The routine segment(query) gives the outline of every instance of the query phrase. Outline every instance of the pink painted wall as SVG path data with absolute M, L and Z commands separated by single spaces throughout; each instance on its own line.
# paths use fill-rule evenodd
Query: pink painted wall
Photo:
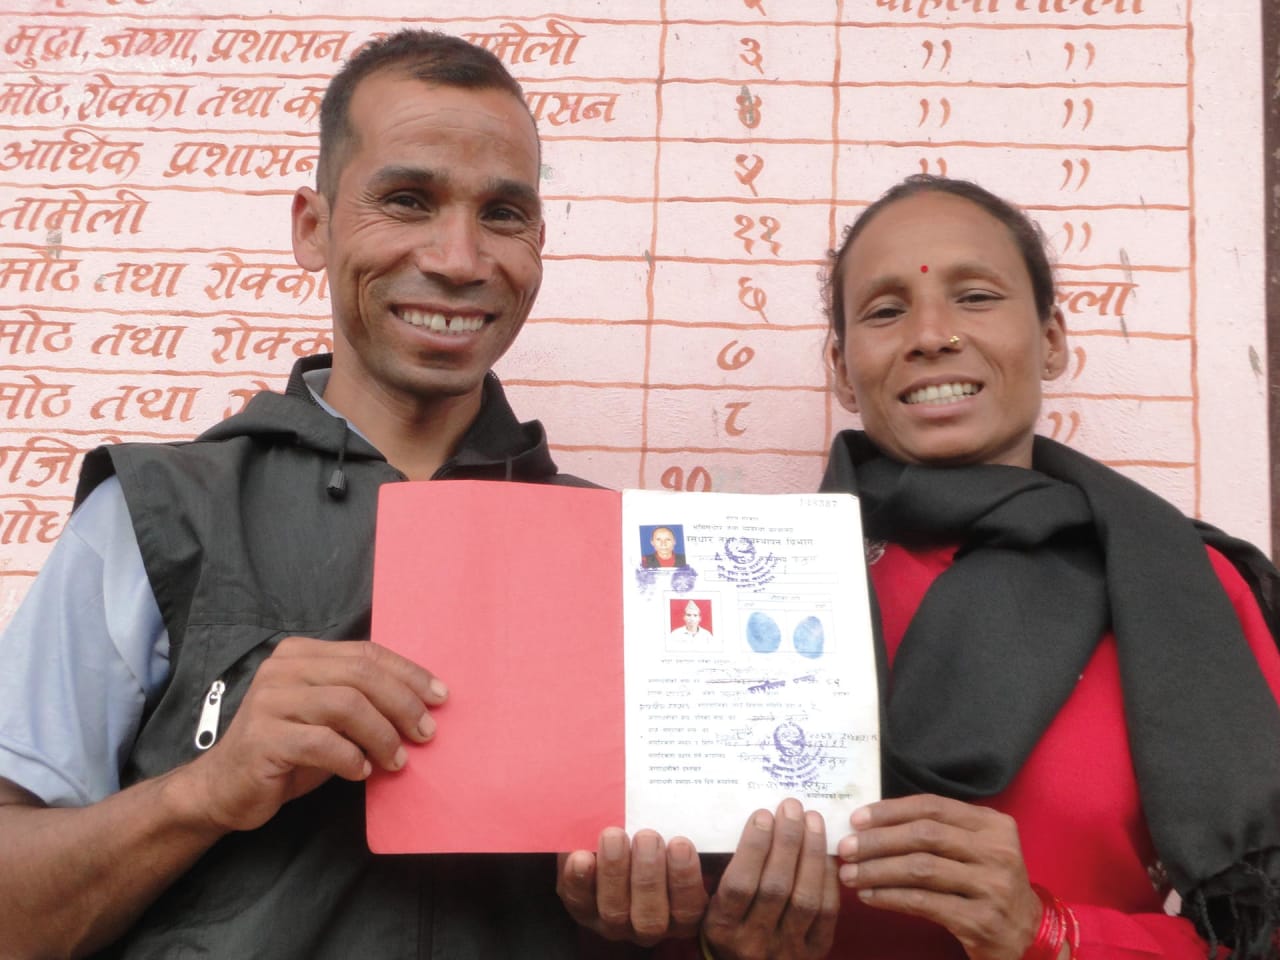
M 1069 373 L 1050 387 L 1041 429 L 1105 460 L 1178 503 L 1266 546 L 1269 526 L 1265 420 L 1259 7 L 1254 1 L 1092 0 L 562 0 L 554 7 L 518 0 L 430 3 L 385 2 L 367 17 L 334 0 L 207 5 L 190 0 L 20 0 L 0 13 L 0 623 L 8 618 L 64 522 L 81 454 L 101 441 L 186 438 L 239 407 L 255 388 L 280 386 L 294 357 L 327 345 L 328 298 L 322 278 L 298 270 L 289 254 L 288 199 L 314 175 L 317 100 L 336 65 L 370 37 L 407 23 L 459 33 L 496 51 L 524 84 L 543 133 L 548 236 L 544 288 L 526 331 L 499 367 L 520 413 L 546 421 L 562 467 L 611 485 L 750 491 L 800 491 L 815 484 L 831 433 L 851 422 L 826 392 L 817 273 L 842 226 L 897 178 L 923 170 L 976 179 L 1029 208 L 1053 244 L 1074 351 Z

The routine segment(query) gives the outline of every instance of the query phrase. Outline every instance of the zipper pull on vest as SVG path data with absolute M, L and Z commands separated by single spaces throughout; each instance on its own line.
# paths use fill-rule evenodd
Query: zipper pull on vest
M 221 679 L 217 679 L 212 684 L 204 699 L 194 740 L 197 749 L 203 751 L 211 747 L 216 740 L 218 733 L 218 725 L 221 709 L 222 697 L 225 690 L 225 684 Z

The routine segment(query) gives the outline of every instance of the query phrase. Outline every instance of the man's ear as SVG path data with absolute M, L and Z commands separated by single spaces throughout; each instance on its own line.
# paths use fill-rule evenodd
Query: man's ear
M 843 348 L 833 335 L 829 333 L 825 351 L 827 363 L 833 378 L 833 389 L 840 404 L 851 413 L 857 414 L 859 410 L 855 393 L 848 379 Z
M 296 191 L 293 198 L 291 211 L 292 231 L 292 247 L 296 262 L 305 269 L 313 272 L 323 270 L 327 264 L 327 248 L 329 209 L 326 198 L 309 187 L 303 187 Z
M 1044 325 L 1043 335 L 1045 340 L 1045 359 L 1042 379 L 1047 381 L 1056 379 L 1065 371 L 1069 358 L 1065 317 L 1060 307 L 1054 307 L 1050 316 Z

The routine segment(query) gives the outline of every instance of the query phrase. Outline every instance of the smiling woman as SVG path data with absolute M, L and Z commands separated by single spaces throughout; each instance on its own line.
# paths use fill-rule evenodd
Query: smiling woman
M 855 811 L 839 844 L 838 895 L 824 847 L 825 830 L 844 831 L 788 797 L 774 815 L 757 810 L 708 901 L 700 884 L 682 893 L 683 873 L 670 865 L 659 925 L 702 910 L 699 944 L 665 943 L 657 951 L 664 960 L 768 958 L 860 960 L 1202 960 L 1229 945 L 1234 960 L 1280 960 L 1280 609 L 1280 572 L 1253 546 L 1188 518 L 1164 501 L 1094 460 L 1034 433 L 1043 382 L 1062 373 L 1067 338 L 1037 227 L 1019 210 L 974 183 L 916 175 L 893 188 L 846 231 L 826 277 L 830 359 L 839 401 L 862 415 L 865 430 L 841 432 L 834 441 L 821 489 L 858 495 L 875 602 L 882 713 L 882 800 Z M 561 894 L 578 917 L 572 881 L 562 863 Z
M 839 401 L 861 417 L 883 452 L 904 463 L 1030 465 L 1032 433 L 1041 407 L 1041 380 L 1057 377 L 1066 365 L 1065 328 L 1061 312 L 1052 305 L 1052 279 L 1038 241 L 1031 234 L 1038 257 L 1029 261 L 1014 229 L 971 198 L 940 189 L 921 189 L 926 181 L 911 181 L 866 214 L 849 233 L 830 280 L 832 334 L 829 349 Z M 916 269 L 922 259 L 933 267 Z
M 1095 461 L 1035 434 L 1043 385 L 1064 371 L 1067 333 L 1054 301 L 1053 275 L 1036 229 L 1021 212 L 973 183 L 913 176 L 870 207 L 830 256 L 828 354 L 839 402 L 862 417 L 865 431 L 845 431 L 834 442 L 823 488 L 859 494 L 866 533 L 877 543 L 871 573 L 879 605 L 886 723 L 882 732 L 886 799 L 856 813 L 840 847 L 845 895 L 833 955 L 844 957 L 1094 958 L 1207 956 L 1218 941 L 1233 946 L 1236 958 L 1275 958 L 1280 924 L 1280 658 L 1274 637 L 1280 573 L 1253 547 L 1183 517 L 1173 507 Z M 1185 915 L 1167 916 L 1162 905 L 1176 889 Z

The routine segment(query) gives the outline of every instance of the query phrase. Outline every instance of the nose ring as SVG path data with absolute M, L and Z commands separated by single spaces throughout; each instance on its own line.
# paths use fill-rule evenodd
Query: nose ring
M 948 341 L 949 345 L 953 347 L 959 346 L 961 342 L 961 338 L 957 335 L 952 335 Z

